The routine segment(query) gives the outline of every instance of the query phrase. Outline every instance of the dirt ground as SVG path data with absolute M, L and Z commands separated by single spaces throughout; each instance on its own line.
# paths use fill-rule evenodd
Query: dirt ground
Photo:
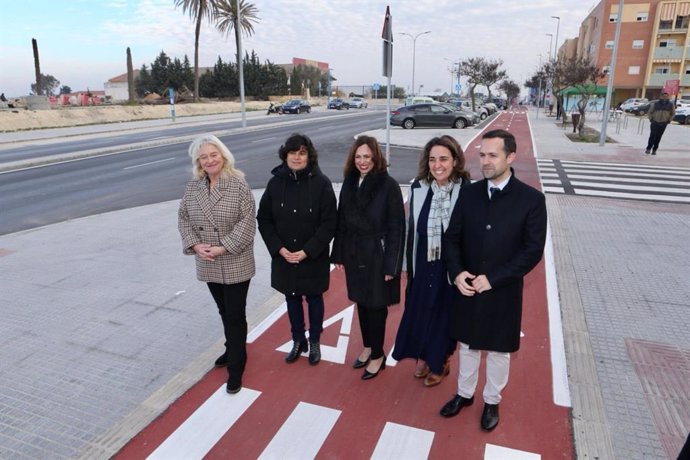
M 170 118 L 170 105 L 140 105 L 136 106 L 114 105 L 102 105 L 104 106 L 80 107 L 59 107 L 43 110 L 9 109 L 0 110 L 0 132 L 9 132 L 36 129 L 120 122 L 149 119 Z M 195 103 L 176 104 L 175 109 L 177 117 L 223 113 L 240 111 L 240 102 L 201 102 Z M 269 103 L 265 101 L 257 102 L 252 101 L 245 104 L 246 110 L 266 110 Z

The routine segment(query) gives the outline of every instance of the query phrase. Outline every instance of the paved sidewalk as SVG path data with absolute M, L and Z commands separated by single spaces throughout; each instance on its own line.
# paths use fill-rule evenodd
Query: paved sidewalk
M 209 370 L 209 365 L 222 350 L 222 330 L 205 285 L 196 281 L 192 258 L 182 256 L 176 226 L 177 200 L 154 205 L 97 215 L 0 237 L 0 303 L 4 317 L 0 327 L 0 458 L 107 458 Z M 579 458 L 670 459 L 690 428 L 690 284 L 686 242 L 690 240 L 690 210 L 689 206 L 562 195 L 547 195 L 573 407 L 574 434 Z M 638 135 L 634 118 L 616 134 L 616 126 L 609 124 L 609 136 L 620 142 L 603 146 L 569 142 L 554 119 L 532 113 L 530 117 L 538 158 L 689 167 L 690 163 L 690 127 L 673 125 L 665 132 L 657 157 L 643 155 L 648 129 Z M 258 273 L 251 283 L 248 314 L 251 329 L 283 302 L 270 288 L 268 256 L 257 233 L 256 250 Z M 464 146 L 473 139 L 478 130 L 406 130 L 392 129 L 391 144 L 420 146 L 439 133 L 455 134 Z

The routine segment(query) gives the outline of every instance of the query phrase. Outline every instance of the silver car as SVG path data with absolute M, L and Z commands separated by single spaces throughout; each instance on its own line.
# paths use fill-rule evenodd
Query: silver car
M 368 104 L 366 100 L 361 97 L 352 97 L 350 100 L 349 104 L 351 108 L 367 108 Z

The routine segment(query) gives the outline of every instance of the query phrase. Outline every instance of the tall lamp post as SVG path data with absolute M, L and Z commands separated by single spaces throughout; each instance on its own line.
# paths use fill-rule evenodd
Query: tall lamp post
M 449 69 L 451 76 L 451 80 L 450 91 L 449 95 L 451 95 L 452 97 L 453 91 L 453 84 L 455 72 L 455 64 L 459 64 L 460 60 L 455 60 L 455 61 L 448 58 L 443 59 L 450 62 L 450 69 Z
M 560 17 L 558 16 L 551 16 L 551 18 L 557 19 L 557 25 L 556 40 L 554 52 L 554 56 L 558 61 L 558 39 L 560 23 Z
M 431 33 L 431 30 L 419 33 L 413 36 L 413 35 L 409 33 L 401 32 L 398 34 L 408 36 L 413 39 L 413 51 L 412 72 L 412 90 L 414 93 L 415 85 L 415 63 L 416 55 L 415 57 L 416 51 L 416 41 L 419 36 Z
M 553 34 L 549 33 L 548 33 L 544 35 L 546 35 L 550 37 L 549 55 L 549 61 L 551 61 L 552 54 L 551 53 L 553 45 Z

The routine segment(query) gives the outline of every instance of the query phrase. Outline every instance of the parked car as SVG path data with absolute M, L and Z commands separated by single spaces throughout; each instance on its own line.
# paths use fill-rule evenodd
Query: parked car
M 475 125 L 481 121 L 479 114 L 461 106 L 459 107 L 450 103 L 440 103 L 440 105 L 456 111 L 460 111 L 470 119 L 470 125 Z
M 308 101 L 300 99 L 292 99 L 283 104 L 283 113 L 292 113 L 299 114 L 303 112 L 310 113 L 311 107 Z
M 489 110 L 481 105 L 477 102 L 475 102 L 475 109 L 477 110 L 472 110 L 472 104 L 470 100 L 465 100 L 455 99 L 450 101 L 452 104 L 470 111 L 476 112 L 480 117 L 481 121 L 485 119 L 489 116 Z
M 340 98 L 336 98 L 331 100 L 328 104 L 327 108 L 330 109 L 338 109 L 336 110 L 348 109 L 349 111 L 350 105 L 347 101 L 346 101 Z
M 433 103 L 436 101 L 435 100 L 429 97 L 423 96 L 408 96 L 406 99 L 405 104 L 406 106 L 425 103 Z
M 690 99 L 685 98 L 681 98 L 676 101 L 676 106 L 677 108 L 684 107 L 689 107 L 690 105 Z
M 350 107 L 355 108 L 367 108 L 368 104 L 366 100 L 361 97 L 357 97 L 355 96 L 350 99 L 349 103 Z
M 394 126 L 401 126 L 405 129 L 411 129 L 417 126 L 422 127 L 440 127 L 465 128 L 471 124 L 470 117 L 461 111 L 451 109 L 442 105 L 434 103 L 426 103 L 401 107 L 391 112 L 390 119 L 390 123 Z
M 506 110 L 507 108 L 507 101 L 508 100 L 497 97 L 493 97 L 490 101 L 496 105 L 498 109 L 502 110 Z
M 645 115 L 649 112 L 651 105 L 657 102 L 657 100 L 653 100 L 634 106 L 628 110 L 628 114 L 629 113 L 633 115 Z
M 644 98 L 629 98 L 621 104 L 620 109 L 628 113 L 630 109 L 637 105 L 639 105 L 648 102 L 648 99 Z
M 690 125 L 690 104 L 689 106 L 681 107 L 676 110 L 673 120 L 681 124 Z

